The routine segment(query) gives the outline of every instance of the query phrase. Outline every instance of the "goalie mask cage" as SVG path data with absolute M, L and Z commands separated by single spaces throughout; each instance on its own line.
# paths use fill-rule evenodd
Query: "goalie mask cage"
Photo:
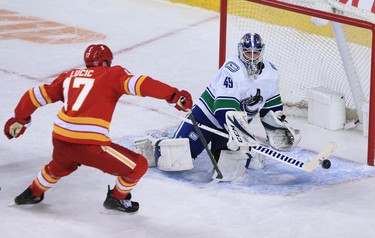
M 220 36 L 219 67 L 225 62 L 226 55 L 237 54 L 237 45 L 241 37 L 247 32 L 260 34 L 265 42 L 265 58 L 276 65 L 280 73 L 280 90 L 287 115 L 307 116 L 307 93 L 310 88 L 323 87 L 343 95 L 345 99 L 347 120 L 354 120 L 358 122 L 357 127 L 367 120 L 368 124 L 368 141 L 367 164 L 374 167 L 374 124 L 369 119 L 375 117 L 375 94 L 374 56 L 374 39 L 375 21 L 372 13 L 342 4 L 334 0 L 291 0 L 287 1 L 265 0 L 220 0 Z M 362 111 L 365 105 L 369 105 L 369 117 L 364 120 Z

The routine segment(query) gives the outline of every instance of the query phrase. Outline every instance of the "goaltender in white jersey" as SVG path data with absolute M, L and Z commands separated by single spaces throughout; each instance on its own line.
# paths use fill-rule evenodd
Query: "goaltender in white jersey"
M 264 112 L 271 110 L 277 111 L 282 110 L 282 105 L 279 90 L 279 74 L 276 68 L 269 62 L 265 60 L 261 63 L 259 75 L 255 74 L 249 75 L 247 69 L 238 56 L 232 56 L 226 60 L 223 67 L 220 69 L 218 74 L 206 89 L 195 105 L 200 108 L 206 117 L 218 128 L 223 129 L 225 121 L 225 113 L 230 110 L 242 111 L 246 111 L 250 121 L 261 109 Z
M 254 116 L 258 114 L 265 129 L 269 145 L 275 149 L 285 151 L 292 149 L 300 140 L 299 130 L 294 130 L 287 122 L 283 113 L 283 107 L 279 87 L 279 73 L 275 66 L 263 58 L 265 46 L 259 34 L 246 33 L 241 39 L 238 45 L 238 54 L 228 58 L 214 79 L 205 90 L 193 108 L 192 113 L 198 123 L 205 126 L 230 135 L 226 128 L 228 123 L 226 119 L 226 113 L 236 111 L 245 114 L 245 122 L 250 123 Z M 160 169 L 168 171 L 185 170 L 193 168 L 193 160 L 205 149 L 197 133 L 190 121 L 184 120 L 176 131 L 173 139 L 158 140 L 156 144 L 156 152 L 162 154 L 155 162 Z M 229 158 L 250 157 L 245 167 L 256 168 L 263 168 L 264 164 L 263 157 L 247 149 L 246 154 L 229 136 L 229 139 L 207 130 L 201 129 L 202 133 L 207 143 L 211 145 L 210 149 L 216 161 L 222 163 Z M 145 151 L 139 140 L 137 146 L 141 150 Z M 147 154 L 153 154 L 149 150 Z M 233 166 L 226 164 L 221 166 Z M 241 160 L 236 159 L 236 163 Z

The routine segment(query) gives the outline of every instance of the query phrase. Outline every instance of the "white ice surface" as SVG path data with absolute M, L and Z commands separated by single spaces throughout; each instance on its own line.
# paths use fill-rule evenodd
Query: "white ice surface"
M 133 191 L 133 198 L 140 203 L 140 211 L 134 215 L 105 211 L 102 205 L 108 184 L 114 185 L 115 177 L 84 166 L 68 177 L 64 178 L 46 193 L 44 202 L 36 206 L 7 207 L 10 202 L 30 184 L 41 168 L 51 157 L 51 131 L 54 118 L 62 105 L 58 103 L 43 108 L 34 113 L 32 125 L 21 138 L 9 141 L 5 136 L 0 137 L 0 237 L 39 237 L 113 237 L 151 237 L 156 238 L 195 237 L 263 237 L 267 238 L 314 237 L 366 238 L 374 237 L 375 187 L 374 169 L 366 166 L 366 140 L 359 131 L 331 132 L 306 123 L 306 119 L 290 118 L 291 123 L 302 130 L 303 135 L 298 156 L 311 157 L 308 150 L 318 152 L 328 141 L 334 141 L 339 145 L 335 155 L 346 160 L 333 158 L 333 167 L 329 170 L 320 169 L 313 173 L 305 173 L 294 170 L 280 163 L 267 159 L 266 169 L 262 171 L 247 171 L 245 177 L 231 183 L 223 183 L 209 189 L 202 189 L 198 186 L 209 181 L 212 168 L 205 153 L 195 161 L 196 169 L 188 172 L 166 174 L 151 168 Z M 114 53 L 114 64 L 121 64 L 134 73 L 142 73 L 189 91 L 196 100 L 207 84 L 216 74 L 218 63 L 218 35 L 219 19 L 217 13 L 192 7 L 155 0 L 111 0 L 53 1 L 39 0 L 21 1 L 0 1 L 0 9 L 14 11 L 25 16 L 32 16 L 105 34 L 106 38 L 102 42 L 110 46 Z M 94 42 L 70 44 L 41 44 L 18 40 L 1 40 L 0 77 L 2 86 L 0 90 L 0 124 L 4 125 L 7 119 L 13 115 L 13 110 L 23 93 L 31 87 L 52 81 L 55 75 L 72 67 L 82 66 L 82 54 L 87 45 Z M 123 97 L 117 107 L 111 127 L 111 136 L 114 141 L 128 146 L 133 137 L 170 130 L 178 125 L 179 120 L 166 114 L 171 113 L 183 116 L 164 102 L 148 98 Z M 253 126 L 255 135 L 262 137 L 262 129 L 256 121 Z M 10 24 L 3 20 L 0 24 Z

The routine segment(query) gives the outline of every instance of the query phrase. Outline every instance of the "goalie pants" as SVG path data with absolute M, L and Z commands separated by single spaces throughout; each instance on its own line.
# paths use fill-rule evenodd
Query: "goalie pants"
M 194 126 L 186 122 L 182 122 L 182 123 L 177 130 L 174 137 L 177 138 L 188 138 L 189 140 L 192 158 L 196 158 L 204 149 L 202 142 L 201 142 L 197 133 L 195 130 Z M 201 131 L 207 142 L 207 144 L 211 143 L 211 150 L 216 160 L 218 160 L 221 150 L 228 150 L 227 145 L 228 139 L 208 131 L 201 129 Z M 226 133 L 228 132 L 224 129 L 220 129 L 214 126 L 210 120 L 206 117 L 199 107 L 195 106 L 192 112 L 197 122 L 204 125 Z
M 124 199 L 145 173 L 148 167 L 147 161 L 143 156 L 132 151 L 117 144 L 113 143 L 107 146 L 95 145 L 77 144 L 65 142 L 54 138 L 53 143 L 54 147 L 53 152 L 52 161 L 45 165 L 34 180 L 30 187 L 35 196 L 40 196 L 57 182 L 61 178 L 68 175 L 77 170 L 78 166 L 82 164 L 91 167 L 96 168 L 106 173 L 117 176 L 116 186 L 113 190 L 112 195 L 118 199 Z

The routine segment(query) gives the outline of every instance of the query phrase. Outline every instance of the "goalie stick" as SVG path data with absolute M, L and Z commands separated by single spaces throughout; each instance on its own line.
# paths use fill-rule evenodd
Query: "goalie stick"
M 216 179 L 215 178 L 212 182 L 216 181 L 215 182 L 215 183 L 219 181 L 223 178 L 223 176 L 213 155 L 211 151 L 208 147 L 207 141 L 206 141 L 204 136 L 201 131 L 199 126 L 195 119 L 194 115 L 193 115 L 191 110 L 189 110 L 188 115 L 190 117 L 191 121 L 190 121 L 191 123 L 194 127 L 207 153 L 208 154 L 211 161 L 217 174 Z
M 293 167 L 307 172 L 311 172 L 315 170 L 320 167 L 328 169 L 330 164 L 327 158 L 333 153 L 337 146 L 334 142 L 329 142 L 321 152 L 311 160 L 307 162 L 302 161 L 286 155 L 269 147 L 258 141 L 255 141 L 259 144 L 247 143 L 240 145 L 243 146 L 247 146 L 251 147 L 253 151 L 266 156 Z M 225 138 L 229 138 L 229 135 L 213 128 L 197 123 L 197 126 L 203 129 L 216 134 Z M 192 124 L 192 121 L 186 118 L 179 118 L 186 122 Z M 240 126 L 240 124 L 236 124 L 236 126 Z M 243 130 L 240 127 L 239 130 Z

